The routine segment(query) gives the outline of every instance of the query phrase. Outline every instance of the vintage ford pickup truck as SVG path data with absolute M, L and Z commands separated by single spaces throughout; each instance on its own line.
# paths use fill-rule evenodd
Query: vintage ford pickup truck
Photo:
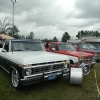
M 86 75 L 90 72 L 90 66 L 92 66 L 96 63 L 94 58 L 94 54 L 89 53 L 81 52 L 76 51 L 74 47 L 71 45 L 73 44 L 61 42 L 52 42 L 48 44 L 50 45 L 49 46 L 46 50 L 46 51 L 51 52 L 53 52 L 66 55 L 71 59 L 74 63 L 72 67 L 84 68 L 83 69 L 83 74 Z M 70 58 L 70 56 L 77 57 L 78 61 L 76 61 L 72 58 Z
M 3 44 L 3 46 L 0 50 L 0 67 L 4 69 L 5 71 L 9 73 L 11 77 L 11 81 L 14 88 L 19 89 L 23 86 L 21 85 L 27 85 L 43 81 L 52 80 L 64 76 L 67 78 L 69 75 L 70 79 L 70 84 L 76 84 L 81 85 L 82 83 L 83 74 L 82 72 L 82 68 L 78 69 L 78 68 L 73 69 L 69 67 L 71 63 L 68 57 L 64 55 L 60 54 L 56 54 L 45 51 L 44 47 L 43 46 L 41 41 L 34 40 L 22 39 L 8 39 L 10 40 L 6 40 Z

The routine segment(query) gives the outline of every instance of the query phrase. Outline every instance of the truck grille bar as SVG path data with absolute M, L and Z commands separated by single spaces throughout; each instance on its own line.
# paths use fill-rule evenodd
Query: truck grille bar
M 43 73 L 51 71 L 60 70 L 58 69 L 63 69 L 64 68 L 64 64 L 62 63 L 60 64 L 54 64 L 48 65 L 44 65 L 40 67 L 34 67 L 33 70 L 33 74 Z
M 94 60 L 93 56 L 89 56 L 91 57 L 87 57 L 83 58 L 82 62 L 86 63 L 90 63 L 94 61 Z
M 61 61 L 56 61 L 54 62 L 48 62 L 42 63 L 32 64 L 32 66 L 30 67 L 24 67 L 25 70 L 29 68 L 33 69 L 32 70 L 32 74 L 36 74 L 48 72 L 59 70 L 62 70 L 64 67 L 64 63 Z

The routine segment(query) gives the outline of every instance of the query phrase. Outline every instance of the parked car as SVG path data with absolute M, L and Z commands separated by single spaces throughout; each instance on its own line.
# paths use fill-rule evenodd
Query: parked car
M 96 50 L 100 51 L 100 44 L 95 43 L 91 44 L 96 48 Z
M 48 49 L 45 49 L 49 52 L 52 52 L 62 54 L 67 55 L 73 63 L 74 63 L 72 67 L 81 68 L 79 67 L 83 68 L 83 74 L 86 75 L 90 72 L 90 67 L 94 65 L 96 63 L 94 58 L 94 54 L 88 53 L 77 51 L 75 49 L 72 44 L 68 43 L 60 42 L 51 42 L 50 44 L 49 42 L 49 45 Z M 77 62 L 74 58 L 75 57 L 78 59 Z
M 95 59 L 96 61 L 100 61 L 100 51 L 96 50 L 94 47 L 94 50 L 92 45 L 92 47 L 91 46 L 91 44 L 89 48 L 89 46 L 88 46 L 85 44 L 80 43 L 82 44 L 77 44 L 77 46 L 76 50 L 79 51 L 80 51 L 93 54 L 95 55 Z M 91 50 L 90 47 L 91 47 L 92 48 Z
M 70 69 L 70 65 L 71 63 L 68 57 L 68 56 L 63 55 L 59 54 L 50 53 L 45 51 L 41 41 L 34 40 L 20 39 L 8 39 L 10 40 L 6 40 L 3 44 L 3 48 L 0 48 L 0 67 L 4 69 L 11 77 L 11 81 L 14 88 L 18 89 L 22 87 L 22 85 L 26 85 L 33 84 L 38 82 L 45 81 L 53 80 L 60 77 L 64 76 L 67 78 L 70 74 L 70 83 L 72 84 L 76 84 L 81 85 L 82 83 L 82 71 L 81 67 L 80 69 L 77 68 L 73 70 L 73 68 Z M 73 77 L 74 75 L 74 79 Z

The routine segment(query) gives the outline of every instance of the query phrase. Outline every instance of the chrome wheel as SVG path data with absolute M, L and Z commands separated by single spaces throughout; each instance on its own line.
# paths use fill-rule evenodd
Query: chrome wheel
M 85 75 L 89 74 L 90 70 L 90 67 L 87 65 L 86 64 L 83 68 L 83 74 Z
M 20 80 L 18 72 L 16 69 L 13 69 L 11 75 L 11 79 L 13 87 L 18 88 L 20 84 Z

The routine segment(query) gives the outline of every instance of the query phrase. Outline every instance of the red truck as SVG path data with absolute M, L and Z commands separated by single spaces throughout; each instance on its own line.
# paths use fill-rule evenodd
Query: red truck
M 69 43 L 59 42 L 52 42 L 48 44 L 50 45 L 49 46 L 46 50 L 46 51 L 51 52 L 62 54 L 67 55 L 70 59 L 72 63 L 73 61 L 73 66 L 71 67 L 76 67 L 83 68 L 83 74 L 86 75 L 90 72 L 90 67 L 94 65 L 96 62 L 95 61 L 94 54 L 89 53 L 81 52 L 76 51 L 73 45 Z

